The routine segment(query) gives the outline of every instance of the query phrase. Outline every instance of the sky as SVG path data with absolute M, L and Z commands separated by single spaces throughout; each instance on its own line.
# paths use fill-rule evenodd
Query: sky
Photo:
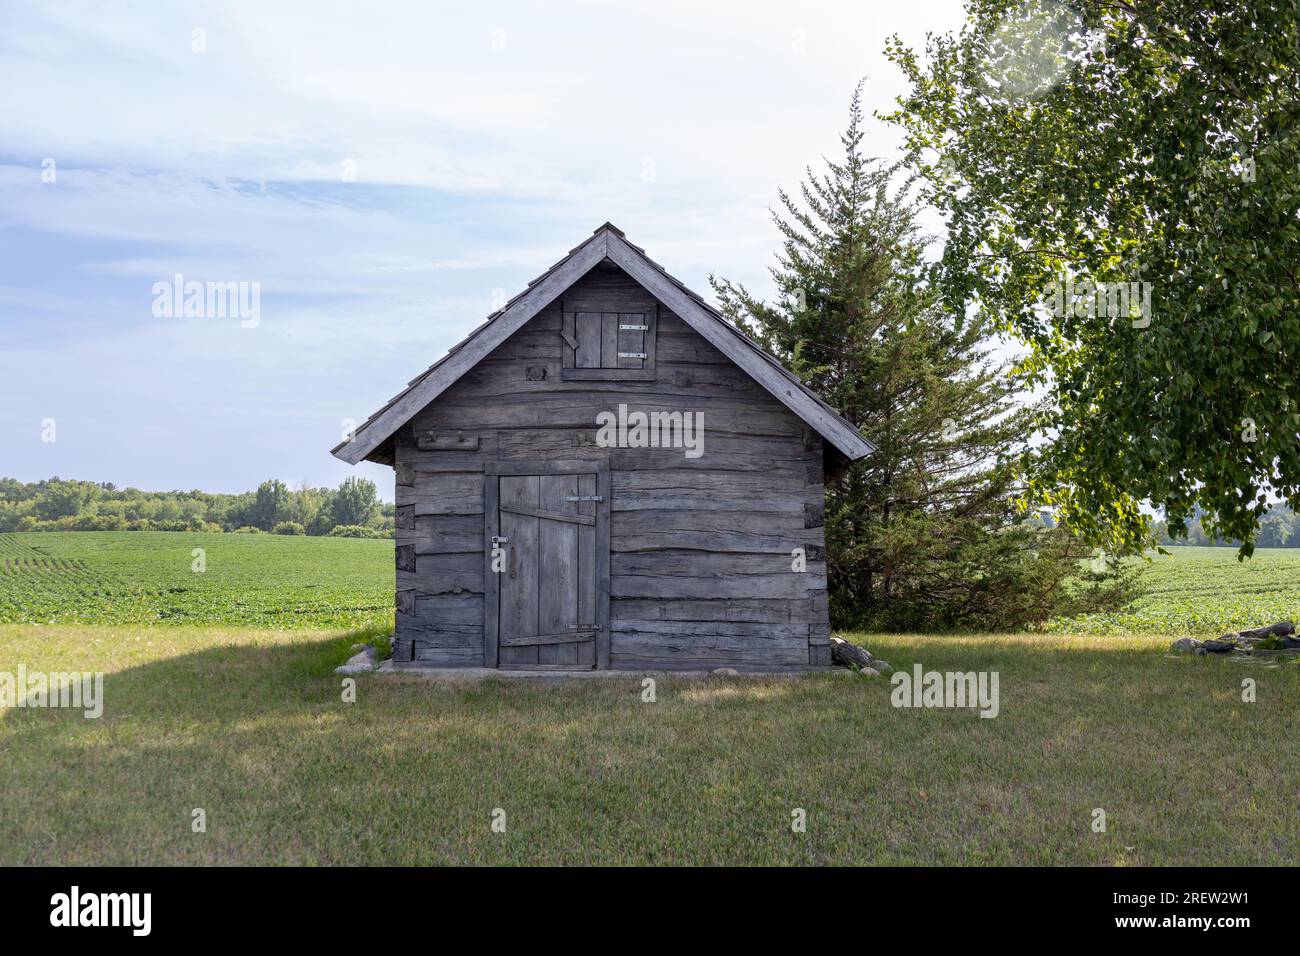
M 881 51 L 893 33 L 919 48 L 928 32 L 956 31 L 963 17 L 959 0 L 823 2 L 315 3 L 28 4 L 7 0 L 0 6 L 0 436 L 0 475 L 30 481 L 57 475 L 149 489 L 249 490 L 265 479 L 333 486 L 350 474 L 367 475 L 392 501 L 392 469 L 368 463 L 353 468 L 329 455 L 350 420 L 362 421 L 529 281 L 608 220 L 693 289 L 707 295 L 709 273 L 736 279 L 764 294 L 779 236 L 768 215 L 779 188 L 796 189 L 807 167 L 836 154 L 851 92 L 861 78 L 866 111 L 888 111 L 905 85 Z M 178 285 L 236 283 L 247 307 L 240 315 L 170 313 Z M 893 158 L 901 140 L 896 130 L 872 118 L 866 128 L 867 153 Z

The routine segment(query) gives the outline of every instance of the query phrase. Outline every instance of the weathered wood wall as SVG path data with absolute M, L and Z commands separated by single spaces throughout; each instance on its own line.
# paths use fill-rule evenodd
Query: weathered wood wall
M 487 357 L 399 433 L 396 450 L 397 602 L 395 657 L 448 665 L 482 666 L 484 635 L 484 463 L 492 461 L 608 459 L 612 475 L 610 583 L 610 667 L 789 666 L 830 663 L 823 524 L 822 438 L 620 270 L 596 268 Z M 562 311 L 635 311 L 657 309 L 656 381 L 561 381 Z M 703 412 L 704 455 L 688 460 L 681 448 L 601 448 L 596 445 L 596 416 L 621 404 L 642 412 L 675 410 Z M 806 549 L 807 571 L 791 571 L 795 547 Z

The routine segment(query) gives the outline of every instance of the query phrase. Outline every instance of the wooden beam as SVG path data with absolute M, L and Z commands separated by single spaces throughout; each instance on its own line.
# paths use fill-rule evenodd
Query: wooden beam
M 422 451 L 452 450 L 459 451 L 473 451 L 479 449 L 480 440 L 478 435 L 470 435 L 441 433 L 426 433 L 415 436 L 418 449 Z
M 506 638 L 500 641 L 501 646 L 511 647 L 522 646 L 578 644 L 592 642 L 594 638 L 594 632 L 569 632 L 563 633 L 528 635 Z
M 484 480 L 484 592 L 484 639 L 483 662 L 485 667 L 498 667 L 499 610 L 500 600 L 499 575 L 493 571 L 492 564 L 493 559 L 491 538 L 499 535 L 499 479 L 493 475 Z
M 597 503 L 596 512 L 597 520 L 595 550 L 596 574 L 595 595 L 598 630 L 595 635 L 596 649 L 596 668 L 608 669 L 610 665 L 610 597 L 611 533 L 610 524 L 612 485 L 611 474 L 607 467 L 597 471 L 597 494 L 603 498 Z
M 539 518 L 547 520 L 594 526 L 596 522 L 594 517 L 576 513 L 571 513 L 511 504 L 499 507 L 501 512 L 510 513 Z

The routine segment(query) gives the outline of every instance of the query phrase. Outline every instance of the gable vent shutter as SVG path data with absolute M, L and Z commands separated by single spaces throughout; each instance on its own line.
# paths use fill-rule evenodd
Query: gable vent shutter
M 605 314 L 597 312 L 578 312 L 575 316 L 575 327 L 574 336 L 577 343 L 574 356 L 574 368 L 592 368 L 611 367 L 602 361 L 602 354 L 605 350 Z M 609 352 L 613 352 L 613 341 L 611 337 Z
M 654 369 L 657 314 L 652 311 L 633 312 L 585 311 L 566 312 L 561 309 L 562 321 L 561 332 L 562 368 L 580 370 L 589 373 L 599 370 L 610 370 L 610 380 L 618 378 L 617 371 L 641 372 Z M 598 374 L 583 377 L 600 378 Z

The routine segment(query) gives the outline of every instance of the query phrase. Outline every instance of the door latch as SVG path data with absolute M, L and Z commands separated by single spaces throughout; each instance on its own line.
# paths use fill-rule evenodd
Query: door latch
M 604 502 L 604 496 L 600 495 L 590 495 L 580 496 L 565 496 L 564 501 L 567 502 L 584 502 L 588 501 L 595 502 Z
M 567 625 L 567 629 L 571 631 L 587 632 L 590 631 L 598 631 L 602 629 L 599 624 L 590 624 L 584 625 L 573 624 Z
M 510 539 L 508 537 L 498 536 L 492 536 L 490 540 L 493 547 L 496 547 L 502 544 L 508 543 Z
M 643 352 L 618 352 L 617 357 L 621 359 L 625 358 L 630 359 L 639 359 L 644 360 L 648 356 Z
M 619 324 L 619 331 L 648 331 L 648 326 L 641 324 Z

